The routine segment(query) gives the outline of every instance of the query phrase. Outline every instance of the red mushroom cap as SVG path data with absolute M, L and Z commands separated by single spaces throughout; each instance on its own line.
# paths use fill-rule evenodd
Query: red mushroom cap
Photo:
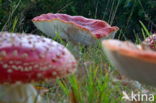
M 102 42 L 104 50 L 108 58 L 111 62 L 119 71 L 125 75 L 126 75 L 132 79 L 137 80 L 143 83 L 151 85 L 156 86 L 156 68 L 155 70 L 156 64 L 156 52 L 152 51 L 148 49 L 143 49 L 141 46 L 139 47 L 132 43 L 127 41 L 125 42 L 124 42 L 117 40 L 103 40 L 103 42 Z
M 116 40 L 104 40 L 103 43 L 104 46 L 105 44 L 105 47 L 112 51 L 118 52 L 120 55 L 129 56 L 127 57 L 133 58 L 144 61 L 154 63 L 156 63 L 156 52 L 148 50 L 145 50 L 137 47 L 137 46 L 130 42 L 124 42 Z
M 111 27 L 107 22 L 101 20 L 91 19 L 86 18 L 81 16 L 72 16 L 65 14 L 55 14 L 49 13 L 47 14 L 43 14 L 32 19 L 32 20 L 39 30 L 40 30 L 46 34 L 53 36 L 55 36 L 55 32 L 61 32 L 61 34 L 62 38 L 67 39 L 69 35 L 70 37 L 71 38 L 75 40 L 73 41 L 77 41 L 74 39 L 78 38 L 80 39 L 82 36 L 83 41 L 79 40 L 80 44 L 81 43 L 86 44 L 88 45 L 85 40 L 85 38 L 88 38 L 87 40 L 89 41 L 89 37 L 91 38 L 98 39 L 104 38 L 108 36 L 109 36 L 117 31 L 118 31 L 119 28 L 115 26 Z M 55 31 L 54 33 L 51 31 Z M 75 37 L 76 38 L 72 37 L 73 36 L 75 36 Z M 80 35 L 78 36 L 75 35 Z M 88 37 L 86 36 L 90 36 Z M 51 30 L 52 29 L 54 30 Z
M 44 37 L 28 34 L 30 35 L 24 34 L 11 33 L 5 32 L 1 32 L 0 35 L 0 83 L 14 83 L 18 82 L 27 83 L 35 81 L 39 81 L 49 79 L 54 79 L 58 77 L 59 78 L 66 76 L 68 74 L 73 73 L 76 69 L 76 61 L 72 54 L 63 46 L 60 44 L 50 39 Z

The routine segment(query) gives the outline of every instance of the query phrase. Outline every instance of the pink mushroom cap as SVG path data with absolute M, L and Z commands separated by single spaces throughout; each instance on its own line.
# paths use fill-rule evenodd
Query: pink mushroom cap
M 60 32 L 60 36 L 64 39 L 68 39 L 69 38 L 73 40 L 73 41 L 80 42 L 80 43 L 88 45 L 91 44 L 89 41 L 89 39 L 92 43 L 93 41 L 92 39 L 102 39 L 111 35 L 112 33 L 114 37 L 114 33 L 119 30 L 119 28 L 115 26 L 111 26 L 106 22 L 101 20 L 91 19 L 86 18 L 81 16 L 71 16 L 66 14 L 62 14 L 56 13 L 58 14 L 47 13 L 49 14 L 43 14 L 32 19 L 32 20 L 38 29 L 45 33 L 45 34 L 50 35 L 53 37 L 56 35 L 55 32 Z M 88 44 L 87 42 L 88 40 Z M 77 40 L 78 39 L 80 40 Z
M 35 35 L 29 34 L 21 34 L 15 33 L 1 32 L 0 35 L 0 83 L 14 83 L 19 82 L 26 83 L 51 79 L 54 79 L 63 77 L 74 72 L 76 69 L 77 64 L 75 59 L 73 56 L 65 47 L 58 43 L 50 39 L 43 37 Z

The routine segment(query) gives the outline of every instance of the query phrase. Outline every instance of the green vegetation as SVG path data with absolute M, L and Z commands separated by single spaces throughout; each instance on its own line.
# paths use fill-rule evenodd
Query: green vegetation
M 35 33 L 41 35 L 45 35 L 38 30 L 37 30 L 33 24 L 32 25 L 31 19 L 36 16 L 41 14 L 51 12 L 55 13 L 57 12 L 62 13 L 66 13 L 72 15 L 80 15 L 91 18 L 101 19 L 106 21 L 113 25 L 120 27 L 120 31 L 117 33 L 116 38 L 119 39 L 135 41 L 137 44 L 144 38 L 152 32 L 155 32 L 156 28 L 156 17 L 155 13 L 156 9 L 156 1 L 152 0 L 0 0 L 0 28 L 2 31 L 19 32 Z M 121 75 L 110 65 L 105 56 L 103 52 L 102 48 L 100 44 L 94 47 L 85 47 L 81 45 L 77 46 L 73 46 L 70 42 L 66 42 L 61 39 L 57 36 L 56 40 L 66 46 L 75 56 L 79 63 L 78 69 L 76 73 L 64 79 L 56 80 L 56 82 L 52 83 L 51 82 L 47 83 L 35 84 L 43 87 L 48 88 L 48 92 L 44 94 L 45 100 L 46 98 L 46 103 L 51 103 L 51 100 L 57 103 L 69 103 L 69 101 L 72 103 L 126 103 L 126 101 L 122 100 L 122 91 L 126 91 L 130 94 L 130 91 L 143 92 L 141 91 L 148 90 L 151 94 L 155 89 L 143 85 L 141 88 L 136 88 L 136 85 L 130 85 L 128 81 L 124 83 L 120 77 Z M 117 78 L 120 78 L 117 82 L 116 81 Z

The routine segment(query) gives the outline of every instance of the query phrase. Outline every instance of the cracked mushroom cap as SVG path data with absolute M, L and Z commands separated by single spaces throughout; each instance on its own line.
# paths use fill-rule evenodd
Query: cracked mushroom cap
M 49 14 L 43 14 L 32 19 L 32 20 L 36 27 L 44 33 L 53 37 L 55 37 L 58 33 L 63 39 L 70 40 L 75 43 L 80 43 L 86 45 L 90 45 L 96 42 L 97 39 L 104 39 L 108 37 L 112 37 L 113 38 L 116 32 L 119 28 L 115 26 L 111 26 L 106 22 L 101 20 L 91 19 L 86 18 L 81 16 L 71 16 L 66 14 L 62 14 L 56 13 L 58 14 L 47 13 Z
M 63 46 L 60 44 L 50 39 L 43 37 L 35 35 L 29 34 L 19 34 L 15 33 L 1 32 L 0 35 L 0 83 L 13 83 L 20 82 L 24 83 L 35 82 L 44 80 L 60 78 L 72 73 L 76 70 L 76 61 L 72 54 Z
M 135 80 L 139 81 L 139 82 L 151 85 L 156 86 L 156 52 L 149 50 L 147 50 L 143 49 L 140 45 L 139 47 L 132 43 L 127 41 L 125 42 L 124 42 L 117 40 L 103 40 L 102 44 L 107 57 L 110 61 L 115 67 L 115 68 L 119 69 L 119 70 L 122 74 L 126 75 L 132 79 Z

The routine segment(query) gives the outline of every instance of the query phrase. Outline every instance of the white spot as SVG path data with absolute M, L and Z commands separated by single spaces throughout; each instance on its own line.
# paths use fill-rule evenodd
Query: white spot
M 37 76 L 39 78 L 41 78 L 43 75 L 40 73 L 38 73 Z
M 45 67 L 41 68 L 41 70 L 47 70 L 48 68 L 49 67 Z
M 16 70 L 17 70 L 17 67 L 14 65 L 11 67 Z
M 21 66 L 16 67 L 20 70 L 24 69 L 21 67 L 23 66 Z
M 8 69 L 8 73 L 12 73 L 13 72 L 12 69 Z
M 55 76 L 57 75 L 57 72 L 52 72 L 52 75 Z
M 8 68 L 8 64 L 4 64 L 3 67 L 4 69 Z
M 49 64 L 48 68 L 52 68 L 54 66 L 50 65 Z
M 26 54 L 25 52 L 22 56 L 23 58 L 27 58 L 28 56 L 27 52 Z
M 35 67 L 33 68 L 38 68 L 40 66 L 37 64 L 33 66 Z
M 0 54 L 2 56 L 6 56 L 7 55 L 6 51 L 1 51 Z
M 30 70 L 32 70 L 32 67 L 30 66 L 27 68 Z
M 14 56 L 17 56 L 18 55 L 18 51 L 16 50 L 14 50 L 13 53 Z
M 24 71 L 31 71 L 33 69 L 30 67 L 25 67 Z
M 29 68 L 27 67 L 25 67 L 23 71 L 29 71 Z
M 9 61 L 10 64 L 13 64 L 13 61 Z

